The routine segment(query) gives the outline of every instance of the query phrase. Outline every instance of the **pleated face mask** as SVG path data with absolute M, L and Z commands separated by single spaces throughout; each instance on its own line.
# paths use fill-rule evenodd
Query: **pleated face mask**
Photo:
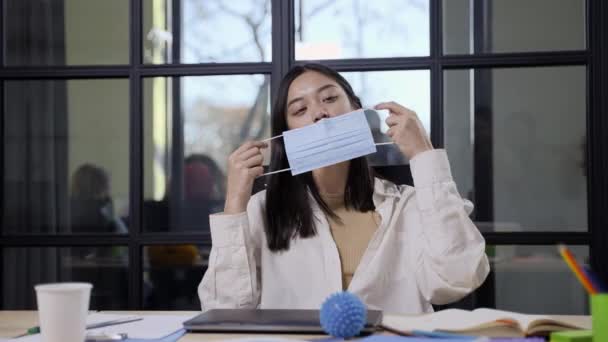
M 282 135 L 290 168 L 267 173 L 271 174 L 290 170 L 293 176 L 320 168 L 374 153 L 376 149 L 372 134 L 363 109 L 354 111 L 331 118 L 321 120 L 311 125 L 286 131 Z M 271 140 L 282 136 L 278 136 L 267 140 Z

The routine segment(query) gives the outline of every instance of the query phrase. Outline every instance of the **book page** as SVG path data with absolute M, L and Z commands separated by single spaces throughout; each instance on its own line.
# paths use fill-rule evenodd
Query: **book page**
M 539 321 L 545 321 L 550 319 L 550 316 L 540 315 L 535 315 L 523 314 L 514 312 L 506 311 L 484 308 L 480 308 L 472 311 L 483 316 L 492 317 L 497 320 L 504 319 L 510 319 L 516 321 L 521 328 L 522 331 L 526 332 L 534 322 Z
M 518 331 L 516 321 L 508 322 L 496 322 L 497 319 L 509 318 L 505 314 L 495 312 L 491 313 L 471 311 L 456 309 L 447 309 L 433 313 L 420 316 L 401 316 L 385 314 L 383 320 L 383 324 L 394 329 L 405 331 L 412 330 L 437 330 L 457 332 L 472 330 L 494 326 L 511 326 Z
M 539 331 L 543 332 L 561 330 L 565 327 L 586 329 L 590 329 L 590 318 L 580 316 L 563 316 L 531 315 L 493 309 L 482 308 L 471 311 L 456 309 L 449 309 L 419 316 L 408 316 L 385 314 L 383 320 L 383 325 L 401 331 L 422 330 L 435 331 L 433 330 L 466 334 L 493 336 L 522 336 L 526 334 L 532 334 Z
M 559 327 L 571 328 L 588 329 L 587 325 L 584 324 L 586 320 L 579 317 L 541 315 L 527 314 L 523 314 L 514 312 L 491 309 L 484 308 L 480 308 L 472 311 L 490 317 L 494 317 L 498 320 L 500 316 L 517 321 L 519 325 L 524 332 L 531 333 L 539 330 L 534 328 L 540 325 L 553 326 L 554 328 L 549 330 L 545 329 L 542 331 L 552 331 L 559 330 Z

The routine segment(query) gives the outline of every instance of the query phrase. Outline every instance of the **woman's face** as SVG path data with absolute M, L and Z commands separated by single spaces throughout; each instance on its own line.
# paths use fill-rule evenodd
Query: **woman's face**
M 354 109 L 344 89 L 334 80 L 318 72 L 312 71 L 306 71 L 295 79 L 290 86 L 288 92 L 286 115 L 287 123 L 289 129 L 304 127 L 325 118 L 333 117 L 353 111 Z

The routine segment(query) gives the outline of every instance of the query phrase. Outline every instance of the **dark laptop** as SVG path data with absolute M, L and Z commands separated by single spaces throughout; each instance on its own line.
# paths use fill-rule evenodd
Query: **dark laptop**
M 319 310 L 296 310 L 274 309 L 212 309 L 193 318 L 183 323 L 186 330 L 193 332 L 256 332 L 299 333 L 324 333 L 320 323 L 319 314 Z M 367 310 L 367 321 L 361 333 L 366 334 L 372 333 L 378 328 L 382 321 L 382 312 L 375 310 Z

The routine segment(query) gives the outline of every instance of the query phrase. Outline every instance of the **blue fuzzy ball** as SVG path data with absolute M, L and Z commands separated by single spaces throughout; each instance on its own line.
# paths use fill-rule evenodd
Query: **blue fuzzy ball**
M 365 325 L 367 313 L 367 309 L 361 300 L 355 295 L 349 292 L 339 292 L 328 297 L 322 305 L 320 312 L 320 323 L 325 332 L 335 337 L 348 338 L 358 335 Z

